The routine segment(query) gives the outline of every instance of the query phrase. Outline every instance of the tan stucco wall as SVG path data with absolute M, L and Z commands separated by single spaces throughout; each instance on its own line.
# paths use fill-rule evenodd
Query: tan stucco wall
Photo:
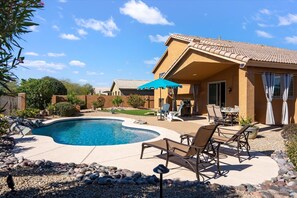
M 255 77 L 255 120 L 261 123 L 265 123 L 266 115 L 266 110 L 267 102 L 265 96 L 264 91 L 261 74 L 264 72 L 273 72 L 277 74 L 290 73 L 296 74 L 295 75 L 293 80 L 294 84 L 294 93 L 293 97 L 289 98 L 288 99 L 287 104 L 288 102 L 289 116 L 290 123 L 296 123 L 297 121 L 297 115 L 296 111 L 297 107 L 297 102 L 296 98 L 297 94 L 297 80 L 296 75 L 297 75 L 296 71 L 288 70 L 275 69 L 261 68 L 253 68 L 253 70 L 252 71 Z M 283 101 L 282 97 L 278 98 L 274 98 L 272 101 L 274 116 L 276 124 L 281 124 L 282 107 Z
M 199 91 L 198 104 L 199 114 L 206 114 L 207 112 L 206 106 L 208 103 L 208 83 L 213 82 L 219 81 L 223 81 L 226 82 L 226 106 L 232 106 L 237 105 L 239 104 L 238 99 L 238 89 L 239 91 L 238 82 L 238 67 L 232 67 L 230 68 L 225 70 L 216 74 L 216 75 L 210 77 L 200 83 Z M 232 90 L 229 94 L 228 90 L 229 86 Z
M 154 74 L 154 79 L 158 79 L 159 78 L 159 74 L 167 71 L 173 64 L 176 60 L 182 53 L 186 48 L 187 47 L 187 43 L 175 41 L 176 40 L 172 40 L 168 45 L 167 51 L 168 51 L 167 55 L 166 55 Z M 159 89 L 154 91 L 155 101 L 154 105 L 156 109 L 157 108 L 159 107 L 159 103 L 158 99 L 160 98 L 160 91 Z M 168 93 L 168 90 L 166 89 L 167 90 L 163 89 L 165 90 L 161 90 L 161 94 L 162 98 L 167 97 Z M 179 89 L 179 92 L 182 92 L 183 89 L 187 89 L 186 87 L 184 88 Z

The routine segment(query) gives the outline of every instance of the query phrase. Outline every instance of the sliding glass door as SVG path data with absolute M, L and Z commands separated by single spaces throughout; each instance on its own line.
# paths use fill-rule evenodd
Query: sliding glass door
M 214 104 L 220 106 L 225 106 L 226 102 L 226 83 L 224 82 L 212 82 L 208 84 L 208 104 Z

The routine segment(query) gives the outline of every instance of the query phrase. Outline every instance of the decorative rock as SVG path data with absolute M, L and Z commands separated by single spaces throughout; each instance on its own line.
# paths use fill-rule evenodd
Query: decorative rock
M 99 176 L 99 174 L 97 173 L 93 173 L 89 175 L 89 178 L 92 180 L 94 180 L 98 178 Z
M 77 179 L 81 180 L 84 176 L 83 174 L 78 173 L 76 176 Z
M 291 181 L 287 183 L 287 186 L 291 187 L 292 186 L 297 186 L 297 181 Z
M 107 185 L 112 183 L 112 179 L 110 178 L 105 177 L 101 177 L 97 179 L 97 183 L 100 185 Z
M 261 192 L 262 196 L 260 197 L 265 198 L 274 198 L 274 196 L 268 191 L 264 191 L 266 192 Z

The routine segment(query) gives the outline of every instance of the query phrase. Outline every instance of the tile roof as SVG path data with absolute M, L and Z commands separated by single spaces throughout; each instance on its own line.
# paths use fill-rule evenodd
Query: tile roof
M 189 42 L 188 46 L 194 48 L 213 54 L 215 54 L 246 63 L 250 60 L 277 63 L 293 64 L 297 64 L 297 51 L 268 46 L 263 45 L 240 42 L 224 40 L 217 39 L 205 38 L 194 36 L 190 36 L 178 34 L 174 34 L 169 37 L 166 43 L 167 44 L 171 38 L 172 38 L 184 41 Z
M 117 84 L 118 88 L 121 89 L 138 89 L 136 88 L 146 83 L 151 82 L 148 80 L 128 80 L 122 79 L 121 79 L 114 80 L 114 83 Z

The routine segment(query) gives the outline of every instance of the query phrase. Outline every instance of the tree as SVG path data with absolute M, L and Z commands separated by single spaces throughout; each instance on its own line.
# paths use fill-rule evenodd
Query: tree
M 45 80 L 49 81 L 53 95 L 67 95 L 67 90 L 63 83 L 60 81 L 52 77 L 47 76 L 45 77 L 44 77 L 40 80 Z
M 63 83 L 67 90 L 68 95 L 69 94 L 71 93 L 77 95 L 84 95 L 93 94 L 94 92 L 94 88 L 89 84 L 81 85 L 77 83 L 74 83 L 69 80 L 61 80 L 62 84 Z
M 49 77 L 45 77 L 41 79 L 34 79 L 30 78 L 27 80 L 22 79 L 19 89 L 18 88 L 19 92 L 23 92 L 26 93 L 26 102 L 29 107 L 34 108 L 44 109 L 51 101 L 52 96 L 55 95 L 63 95 L 67 94 L 67 91 L 63 83 L 58 80 L 54 78 Z
M 0 3 L 0 88 L 0 96 L 5 95 L 12 91 L 8 87 L 7 83 L 15 81 L 17 77 L 15 75 L 11 70 L 15 68 L 25 59 L 21 55 L 22 47 L 19 45 L 18 40 L 21 39 L 21 35 L 30 32 L 27 27 L 38 25 L 37 23 L 32 22 L 32 18 L 35 11 L 43 7 L 43 3 L 39 0 L 1 0 Z M 17 49 L 18 50 L 17 57 L 13 54 Z M 0 107 L 0 111 L 4 111 L 5 105 L 4 107 Z

